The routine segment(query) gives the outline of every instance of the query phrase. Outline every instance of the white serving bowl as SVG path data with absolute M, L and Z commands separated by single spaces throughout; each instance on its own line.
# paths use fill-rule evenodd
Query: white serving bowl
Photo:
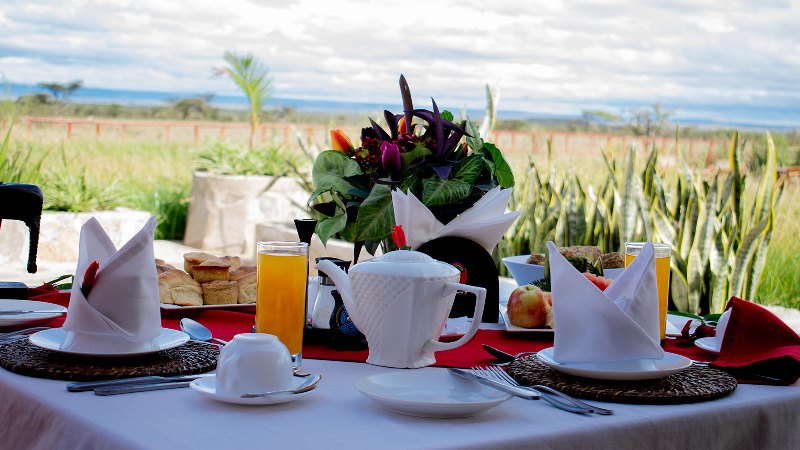
M 540 279 L 544 277 L 544 266 L 531 264 L 526 263 L 530 255 L 520 255 L 502 258 L 502 262 L 511 273 L 518 285 L 524 285 Z

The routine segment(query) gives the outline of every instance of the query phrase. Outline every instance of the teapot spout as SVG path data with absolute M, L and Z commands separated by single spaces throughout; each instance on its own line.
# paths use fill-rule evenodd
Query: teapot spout
M 326 274 L 333 282 L 343 301 L 344 305 L 354 322 L 357 322 L 358 311 L 353 296 L 349 277 L 347 273 L 330 260 L 320 260 L 315 266 L 316 269 Z

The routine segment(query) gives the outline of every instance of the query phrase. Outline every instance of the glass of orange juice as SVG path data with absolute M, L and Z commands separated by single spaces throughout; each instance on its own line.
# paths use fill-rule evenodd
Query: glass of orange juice
M 307 243 L 300 242 L 259 241 L 257 245 L 257 284 L 256 307 L 256 332 L 275 335 L 286 346 L 293 357 L 296 366 L 300 366 L 303 334 L 306 321 L 306 310 L 307 268 L 309 247 Z
M 657 280 L 659 304 L 660 336 L 662 340 L 665 338 L 666 324 L 666 318 L 670 281 L 670 266 L 671 244 L 653 243 L 655 256 L 656 276 Z M 631 263 L 640 252 L 645 243 L 643 242 L 629 242 L 625 244 L 625 268 Z

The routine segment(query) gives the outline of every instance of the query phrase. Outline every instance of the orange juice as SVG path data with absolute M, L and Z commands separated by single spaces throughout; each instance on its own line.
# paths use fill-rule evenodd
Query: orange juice
M 257 268 L 256 332 L 276 335 L 286 346 L 292 355 L 301 353 L 303 332 L 306 319 L 307 247 L 303 254 L 294 254 L 266 249 L 262 252 L 261 242 L 259 245 Z
M 664 244 L 654 244 L 655 256 L 655 264 L 658 292 L 659 304 L 660 338 L 665 339 L 666 325 L 666 317 L 668 305 L 668 301 L 670 281 L 670 256 L 671 246 Z M 626 243 L 625 260 L 625 267 L 627 267 L 635 258 L 641 249 L 641 245 L 636 248 L 636 244 L 644 245 L 641 243 Z M 633 244 L 631 248 L 627 246 Z

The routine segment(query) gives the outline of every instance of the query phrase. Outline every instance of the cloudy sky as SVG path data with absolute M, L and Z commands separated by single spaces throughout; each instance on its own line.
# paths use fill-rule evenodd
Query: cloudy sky
M 714 120 L 736 122 L 755 115 L 773 123 L 800 124 L 800 2 L 787 0 L 664 0 L 642 1 L 612 0 L 590 1 L 459 0 L 393 1 L 348 0 L 326 1 L 304 0 L 133 0 L 89 1 L 7 0 L 0 2 L 0 71 L 7 81 L 29 84 L 80 79 L 89 87 L 198 93 L 237 94 L 230 81 L 210 76 L 225 50 L 254 53 L 272 69 L 276 97 L 398 103 L 397 75 L 405 73 L 418 104 L 432 96 L 449 109 L 483 106 L 485 82 L 500 88 L 500 108 L 568 115 L 595 108 L 618 111 L 633 105 L 650 105 L 659 100 L 686 118 L 698 113 Z

